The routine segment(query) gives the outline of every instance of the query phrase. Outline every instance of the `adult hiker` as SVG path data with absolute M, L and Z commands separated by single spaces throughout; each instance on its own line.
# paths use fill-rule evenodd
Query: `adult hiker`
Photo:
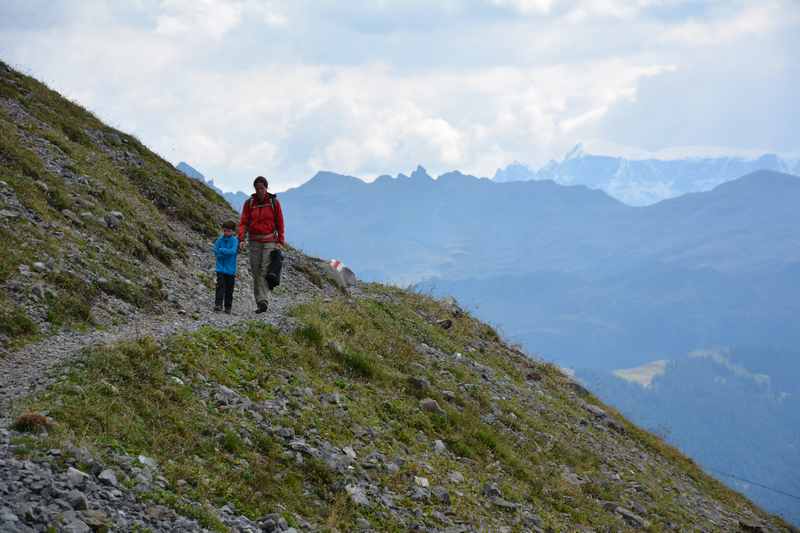
M 253 281 L 254 295 L 257 306 L 256 313 L 267 312 L 269 288 L 266 278 L 272 260 L 279 260 L 271 252 L 281 249 L 285 242 L 284 220 L 280 203 L 275 195 L 268 192 L 268 180 L 262 176 L 257 176 L 253 183 L 255 191 L 244 203 L 240 220 L 238 234 L 240 251 L 244 249 L 246 233 L 248 238 L 250 265 Z

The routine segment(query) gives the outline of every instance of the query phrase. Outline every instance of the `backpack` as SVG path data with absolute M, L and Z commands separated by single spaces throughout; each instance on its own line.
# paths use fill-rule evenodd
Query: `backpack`
M 270 205 L 273 212 L 274 222 L 274 232 L 276 237 L 280 236 L 279 235 L 277 213 L 275 207 L 275 201 L 276 195 L 271 194 L 267 193 Z M 247 220 L 248 231 L 251 224 L 252 210 L 254 196 L 250 196 L 245 203 L 249 205 L 250 208 L 248 222 Z
M 272 290 L 280 284 L 281 270 L 282 272 L 283 255 L 280 249 L 275 249 L 270 252 L 270 261 L 268 271 L 265 277 L 269 290 Z M 268 195 L 270 205 L 273 211 L 276 238 L 279 235 L 277 213 L 275 207 L 275 195 Z M 246 201 L 250 203 L 250 216 L 252 216 L 252 206 L 253 198 L 252 196 Z M 248 228 L 249 228 L 251 221 L 248 219 Z

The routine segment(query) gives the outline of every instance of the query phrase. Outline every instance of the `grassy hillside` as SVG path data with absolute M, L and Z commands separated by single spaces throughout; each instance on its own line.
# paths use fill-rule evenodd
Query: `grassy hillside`
M 0 236 L 4 251 L 0 258 L 0 341 L 3 347 L 15 347 L 65 326 L 108 325 L 127 318 L 131 313 L 158 309 L 180 279 L 192 274 L 187 266 L 193 249 L 201 249 L 207 254 L 207 240 L 216 233 L 220 221 L 234 215 L 221 197 L 205 186 L 186 177 L 131 136 L 102 124 L 95 116 L 35 80 L 11 69 L 0 61 Z
M 349 531 L 371 527 L 378 531 L 406 531 L 415 526 L 438 528 L 464 526 L 462 530 L 573 531 L 585 526 L 598 530 L 736 531 L 743 524 L 777 530 L 789 529 L 780 520 L 768 517 L 743 498 L 701 472 L 692 462 L 653 436 L 634 427 L 548 364 L 534 362 L 500 341 L 492 328 L 464 314 L 453 304 L 373 284 L 356 298 L 326 298 L 294 308 L 295 328 L 283 331 L 254 322 L 225 330 L 206 329 L 158 344 L 148 339 L 94 350 L 60 383 L 28 404 L 27 410 L 49 413 L 56 425 L 47 437 L 20 437 L 20 452 L 35 457 L 52 448 L 78 445 L 114 464 L 130 488 L 138 484 L 135 456 L 155 457 L 165 481 L 162 487 L 140 486 L 143 496 L 199 518 L 208 527 L 226 531 L 218 510 L 228 504 L 253 521 L 276 512 L 294 526 L 308 525 L 312 530 Z
M 0 528 L 25 522 L 44 532 L 63 527 L 143 531 L 146 523 L 167 524 L 167 506 L 199 522 L 179 522 L 189 529 L 290 531 L 464 531 L 787 530 L 788 526 L 702 473 L 688 458 L 632 425 L 549 364 L 532 361 L 453 303 L 375 284 L 342 290 L 316 261 L 290 249 L 286 277 L 267 319 L 249 322 L 233 315 L 227 328 L 208 327 L 174 336 L 140 337 L 126 343 L 94 346 L 66 368 L 63 376 L 31 398 L 15 398 L 12 427 L 0 401 Z M 95 117 L 33 80 L 0 64 L 0 230 L 6 251 L 0 260 L 0 335 L 9 350 L 64 328 L 109 328 L 148 313 L 157 326 L 176 315 L 161 314 L 207 297 L 208 245 L 218 223 L 233 214 L 217 194 L 179 173 L 132 137 L 102 125 Z M 31 383 L 48 383 L 31 370 Z M 146 507 L 138 516 L 132 498 Z M 27 368 L 28 360 L 4 359 Z

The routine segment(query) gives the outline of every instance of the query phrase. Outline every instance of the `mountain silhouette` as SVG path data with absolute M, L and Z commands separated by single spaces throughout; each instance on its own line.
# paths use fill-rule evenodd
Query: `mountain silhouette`
M 692 192 L 706 191 L 722 183 L 759 170 L 768 170 L 792 174 L 800 174 L 800 161 L 785 160 L 774 154 L 765 154 L 757 158 L 728 157 L 692 157 L 666 160 L 656 159 L 633 159 L 586 153 L 582 145 L 578 144 L 566 154 L 561 161 L 552 161 L 538 169 L 533 169 L 517 161 L 495 172 L 494 181 L 501 182 L 551 179 L 563 184 L 580 184 L 599 189 L 631 205 L 650 205 L 659 201 Z

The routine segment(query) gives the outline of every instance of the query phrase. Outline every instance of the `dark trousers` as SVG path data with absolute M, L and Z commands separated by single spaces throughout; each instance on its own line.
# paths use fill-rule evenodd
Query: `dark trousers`
M 217 277 L 215 299 L 215 307 L 223 307 L 223 299 L 225 309 L 230 310 L 232 306 L 234 288 L 235 284 L 235 275 L 220 273 L 222 272 L 217 272 Z

